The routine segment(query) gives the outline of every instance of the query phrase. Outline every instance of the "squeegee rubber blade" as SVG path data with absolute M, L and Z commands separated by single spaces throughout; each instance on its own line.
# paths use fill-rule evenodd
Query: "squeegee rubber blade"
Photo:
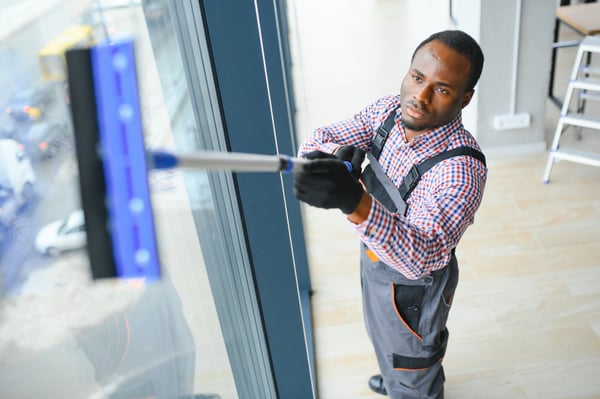
M 66 52 L 66 59 L 68 74 L 68 82 L 71 106 L 71 113 L 75 137 L 75 147 L 79 176 L 79 184 L 87 238 L 87 250 L 89 257 L 92 277 L 93 279 L 115 277 L 116 273 L 111 236 L 108 227 L 108 213 L 105 200 L 106 194 L 104 169 L 97 150 L 99 137 L 90 49 L 74 49 Z

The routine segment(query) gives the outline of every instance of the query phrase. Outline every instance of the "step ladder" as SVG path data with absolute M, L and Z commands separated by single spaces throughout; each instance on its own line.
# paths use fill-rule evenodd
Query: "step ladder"
M 544 185 L 548 183 L 553 165 L 555 160 L 563 160 L 600 167 L 600 153 L 584 152 L 560 148 L 560 138 L 568 127 L 598 129 L 600 133 L 600 115 L 584 115 L 586 100 L 600 100 L 600 79 L 595 79 L 590 76 L 598 75 L 600 71 L 582 63 L 585 56 L 589 60 L 592 53 L 600 53 L 600 36 L 586 36 L 580 43 L 568 86 L 565 99 L 561 108 L 560 115 L 553 140 L 543 178 Z M 575 112 L 570 110 L 574 92 L 578 93 Z

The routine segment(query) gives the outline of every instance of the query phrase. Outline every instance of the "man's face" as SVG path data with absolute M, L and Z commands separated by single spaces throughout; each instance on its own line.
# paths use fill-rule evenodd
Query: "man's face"
M 438 41 L 434 40 L 428 43 L 418 50 L 411 63 L 408 73 L 404 78 L 401 86 L 402 120 L 407 131 L 420 132 L 447 124 L 468 104 L 473 94 L 473 91 L 466 92 L 470 68 L 470 62 L 468 58 Z

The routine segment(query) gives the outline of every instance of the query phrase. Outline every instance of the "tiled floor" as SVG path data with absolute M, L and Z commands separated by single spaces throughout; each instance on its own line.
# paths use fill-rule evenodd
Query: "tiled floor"
M 483 203 L 477 215 L 475 225 L 469 229 L 457 251 L 461 269 L 461 278 L 449 322 L 451 337 L 445 361 L 446 377 L 446 397 L 452 399 L 505 399 L 509 398 L 546 399 L 583 399 L 600 398 L 600 190 L 600 169 L 567 162 L 556 163 L 549 186 L 540 184 L 548 155 L 540 154 L 489 159 L 489 178 Z M 397 91 L 415 42 L 430 32 L 448 27 L 447 14 L 436 1 L 301 0 L 292 5 L 297 28 L 293 44 L 297 50 L 295 76 L 298 99 L 298 127 L 301 135 L 322 124 L 350 115 L 379 96 Z M 304 207 L 313 289 L 313 305 L 319 398 L 324 399 L 381 397 L 368 391 L 366 381 L 377 369 L 373 353 L 362 323 L 358 266 L 358 240 L 340 212 Z M 574 146 L 600 149 L 600 141 L 590 132 L 585 132 L 580 142 L 572 135 L 564 137 Z M 566 81 L 575 52 L 565 48 L 559 61 L 560 72 Z M 548 101 L 546 135 L 549 141 L 554 133 L 558 110 Z M 419 24 L 418 10 L 435 10 L 428 14 L 428 23 Z M 396 81 L 377 79 L 378 74 L 389 77 L 392 70 L 399 70 Z M 558 80 L 557 93 L 562 90 Z

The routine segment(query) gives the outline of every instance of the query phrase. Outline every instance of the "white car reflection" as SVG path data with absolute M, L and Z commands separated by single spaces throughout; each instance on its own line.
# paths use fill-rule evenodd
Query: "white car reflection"
M 45 255 L 56 256 L 65 251 L 79 249 L 84 247 L 86 243 L 86 237 L 83 212 L 80 208 L 69 214 L 67 218 L 51 222 L 40 229 L 36 237 L 35 243 L 35 247 L 38 252 Z

